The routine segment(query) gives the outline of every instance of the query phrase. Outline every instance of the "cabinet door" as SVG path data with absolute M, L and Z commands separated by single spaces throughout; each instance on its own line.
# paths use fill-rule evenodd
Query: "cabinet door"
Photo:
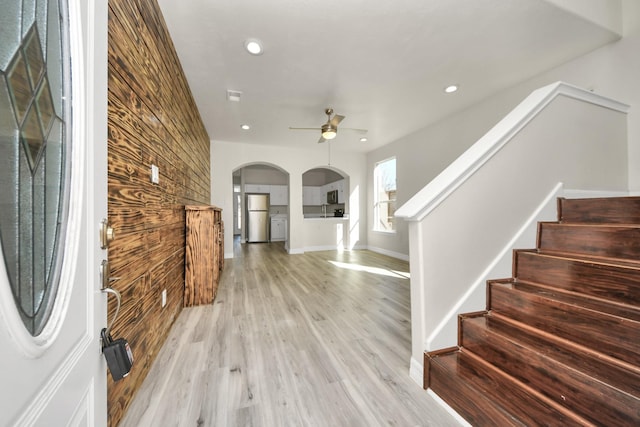
M 307 206 L 311 206 L 316 205 L 316 201 L 314 196 L 315 190 L 313 190 L 317 187 L 305 186 L 307 187 L 303 187 L 303 205 Z
M 262 184 L 245 184 L 245 192 L 252 193 L 270 193 L 270 185 Z
M 185 264 L 185 284 L 184 305 L 188 306 L 204 304 L 210 304 L 215 298 L 219 276 L 220 257 L 224 255 L 219 246 L 219 233 L 221 229 L 221 210 L 210 206 L 204 206 L 186 206 L 186 231 Z
M 313 199 L 314 203 L 313 204 L 317 206 L 326 203 L 326 192 L 322 192 L 321 187 L 311 187 L 314 189 L 313 192 Z
M 284 240 L 285 236 L 284 224 L 284 220 L 280 219 L 272 219 L 271 222 L 271 240 L 273 241 Z
M 288 205 L 288 186 L 284 185 L 270 185 L 270 201 L 271 205 L 284 206 Z
M 338 198 L 338 203 L 345 203 L 346 196 L 348 193 L 348 191 L 345 191 L 345 181 L 344 179 L 337 182 Z
M 310 197 L 311 199 L 310 193 L 311 195 L 309 187 L 303 187 L 302 197 L 303 199 L 303 206 L 307 206 L 310 205 Z

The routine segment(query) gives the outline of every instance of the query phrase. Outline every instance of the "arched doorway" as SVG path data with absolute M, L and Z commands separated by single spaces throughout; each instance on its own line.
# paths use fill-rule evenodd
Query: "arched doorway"
M 249 241 L 248 216 L 249 215 L 246 204 L 246 198 L 247 194 L 267 195 L 268 204 L 266 210 L 269 223 L 267 241 L 284 241 L 286 249 L 288 238 L 289 201 L 289 173 L 276 165 L 265 163 L 252 163 L 241 166 L 232 172 L 233 184 L 233 222 L 234 238 L 238 238 L 243 243 Z M 259 241 L 263 241 L 262 237 Z

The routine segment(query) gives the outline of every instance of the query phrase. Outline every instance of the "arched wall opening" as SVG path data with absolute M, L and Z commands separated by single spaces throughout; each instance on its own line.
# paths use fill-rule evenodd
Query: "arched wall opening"
M 304 218 L 312 218 L 343 217 L 349 206 L 349 175 L 340 170 L 329 166 L 322 166 L 309 169 L 302 174 L 303 198 L 303 212 Z
M 288 230 L 281 228 L 286 226 L 289 216 L 289 202 L 290 176 L 289 172 L 275 164 L 264 162 L 253 162 L 244 164 L 233 170 L 232 174 L 233 198 L 233 232 L 234 238 L 239 238 L 242 243 L 249 241 L 249 231 L 247 227 L 250 213 L 246 207 L 247 194 L 253 194 L 268 195 L 267 217 L 269 222 L 267 241 L 285 241 L 286 246 Z M 274 220 L 278 220 L 277 231 L 273 229 Z

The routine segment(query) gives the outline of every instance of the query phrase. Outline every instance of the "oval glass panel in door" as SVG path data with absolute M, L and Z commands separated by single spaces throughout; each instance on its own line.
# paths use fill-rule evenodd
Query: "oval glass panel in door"
M 0 237 L 3 255 L 15 303 L 26 328 L 34 337 L 41 333 L 50 315 L 57 293 L 67 215 L 70 142 L 70 91 L 66 1 L 0 0 L 0 28 L 0 145 Z

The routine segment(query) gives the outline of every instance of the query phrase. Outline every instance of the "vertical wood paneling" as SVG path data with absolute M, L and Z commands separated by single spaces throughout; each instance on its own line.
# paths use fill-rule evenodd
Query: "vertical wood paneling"
M 109 218 L 117 236 L 109 249 L 112 277 L 119 278 L 111 284 L 122 293 L 123 302 L 119 317 L 113 329 L 113 336 L 128 338 L 134 353 L 135 361 L 131 374 L 119 383 L 108 383 L 109 426 L 116 426 L 139 388 L 165 339 L 174 320 L 181 311 L 184 297 L 185 235 L 185 205 L 210 203 L 209 138 L 202 122 L 156 1 L 130 0 L 109 0 L 109 86 L 108 90 L 109 112 L 108 126 Z M 150 183 L 150 170 L 153 163 L 160 169 L 160 183 Z M 167 306 L 161 307 L 161 294 L 167 289 Z M 110 300 L 109 315 L 113 315 L 116 306 Z

